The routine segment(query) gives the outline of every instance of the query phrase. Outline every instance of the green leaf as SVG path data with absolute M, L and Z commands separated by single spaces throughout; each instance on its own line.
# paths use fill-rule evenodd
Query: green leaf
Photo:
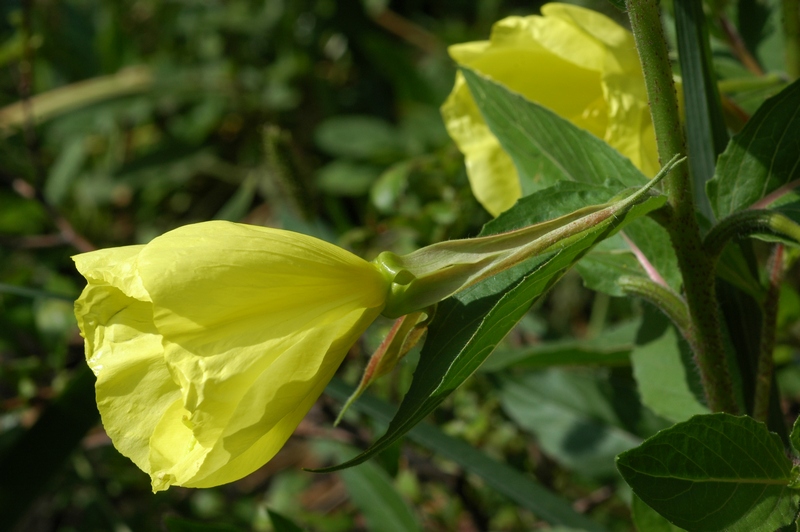
M 676 0 L 674 4 L 677 41 L 685 106 L 686 129 L 689 159 L 696 201 L 699 209 L 707 218 L 712 219 L 711 209 L 705 191 L 705 183 L 713 177 L 717 156 L 724 150 L 728 140 L 727 130 L 723 119 L 719 94 L 714 73 L 706 23 L 702 2 L 698 0 Z
M 640 340 L 631 353 L 631 362 L 642 402 L 657 414 L 673 422 L 684 421 L 697 414 L 704 414 L 709 412 L 708 408 L 701 402 L 702 390 L 699 386 L 696 369 L 688 346 L 664 316 L 649 307 L 642 328 L 661 329 L 661 333 L 650 334 L 650 338 Z
M 521 507 L 529 510 L 548 523 L 572 527 L 578 530 L 595 531 L 603 531 L 603 527 L 573 510 L 569 502 L 556 495 L 527 475 L 505 464 L 494 459 L 462 440 L 445 434 L 436 426 L 423 422 L 410 429 L 407 436 L 413 441 L 434 451 L 439 455 L 455 462 L 465 470 L 480 477 L 486 485 L 513 501 Z M 361 412 L 382 423 L 387 423 L 395 417 L 397 409 L 365 392 L 352 406 L 352 410 Z M 326 389 L 326 393 L 343 403 L 350 395 L 354 389 L 335 377 Z
M 479 369 L 484 372 L 495 372 L 510 367 L 517 369 L 539 369 L 551 366 L 585 366 L 589 365 L 608 366 L 624 366 L 630 364 L 630 353 L 633 348 L 637 330 L 640 326 L 640 320 L 633 320 L 605 330 L 598 336 L 586 339 L 572 339 L 548 342 L 525 348 L 494 352 Z
M 440 304 L 429 331 L 411 387 L 405 397 L 398 413 L 385 434 L 366 451 L 354 459 L 329 470 L 333 470 L 358 464 L 390 445 L 431 412 L 456 388 L 474 372 L 539 297 L 543 295 L 560 277 L 596 243 L 617 227 L 661 205 L 663 198 L 651 198 L 633 209 L 567 241 L 562 241 L 563 247 L 556 253 L 533 257 L 518 266 L 459 293 Z
M 286 517 L 281 514 L 270 509 L 267 509 L 268 515 L 275 532 L 303 532 L 302 528 Z
M 632 497 L 631 507 L 633 520 L 636 527 L 639 532 L 679 532 L 685 530 L 674 525 L 650 507 L 634 494 Z
M 519 202 L 525 202 L 528 195 L 554 185 L 553 191 L 566 190 L 572 184 L 595 185 L 594 193 L 620 183 L 624 186 L 633 186 L 645 183 L 647 179 L 629 160 L 603 141 L 588 132 L 573 125 L 549 110 L 519 95 L 463 66 L 462 71 L 475 101 L 492 132 L 512 159 L 520 176 L 524 196 Z M 644 273 L 630 254 L 630 249 L 622 240 L 616 239 L 617 245 L 614 250 L 593 250 L 579 266 L 578 270 L 589 287 L 617 296 L 624 295 L 615 283 L 620 276 L 631 274 L 630 268 L 636 267 L 635 272 Z M 674 288 L 680 285 L 680 275 L 666 231 L 652 221 L 643 220 L 632 225 L 629 236 Z M 582 188 L 583 203 L 576 197 L 574 210 L 597 201 L 588 198 L 593 192 L 591 188 Z M 544 212 L 549 209 L 548 199 L 542 196 L 538 208 Z M 642 229 L 635 228 L 641 223 Z
M 524 196 L 562 181 L 572 181 L 602 185 L 610 178 L 628 186 L 643 185 L 648 179 L 625 157 L 598 138 L 584 130 L 574 126 L 551 111 L 530 101 L 466 67 L 460 67 L 472 95 L 490 129 L 514 162 L 520 177 Z
M 352 116 L 339 116 L 328 119 L 318 126 L 315 132 L 315 140 L 320 149 L 333 156 L 378 162 L 390 161 L 405 153 L 405 147 L 398 131 L 390 124 L 375 117 L 351 115 Z
M 792 463 L 785 455 L 783 444 L 777 435 L 768 431 L 765 425 L 745 416 L 739 417 L 720 413 L 695 417 L 658 433 L 636 448 L 621 454 L 617 460 L 617 468 L 638 497 L 673 523 L 689 531 L 772 531 L 793 522 L 800 500 L 800 493 L 788 486 L 798 479 Z
M 359 464 L 390 445 L 431 412 L 456 388 L 474 372 L 535 302 L 571 267 L 595 245 L 635 219 L 663 206 L 665 197 L 651 195 L 642 198 L 641 202 L 606 218 L 588 229 L 561 240 L 554 246 L 512 268 L 460 292 L 439 304 L 436 315 L 431 325 L 409 390 L 404 398 L 397 415 L 383 436 L 358 457 L 324 471 L 331 471 Z M 509 231 L 524 220 L 534 224 L 540 216 L 541 203 L 532 198 L 519 204 L 489 224 L 483 234 Z M 555 117 L 551 125 L 556 132 L 575 134 L 580 130 L 565 120 Z M 610 159 L 622 157 L 606 144 L 592 145 L 600 152 L 611 153 Z M 488 84 L 510 97 L 515 96 L 500 86 L 476 77 L 476 84 Z M 630 205 L 630 199 L 621 199 L 617 205 Z M 575 153 L 563 152 L 561 156 L 574 158 Z M 657 183 L 655 179 L 648 181 L 648 187 Z M 575 136 L 574 142 L 586 141 Z
M 600 243 L 576 265 L 576 270 L 583 280 L 585 287 L 593 291 L 601 292 L 616 297 L 624 297 L 626 294 L 617 282 L 620 277 L 627 276 L 645 276 L 646 274 L 621 235 L 617 234 L 611 238 L 607 239 Z
M 633 253 L 631 246 L 621 236 L 617 235 L 604 241 L 592 250 L 576 267 L 588 288 L 606 293 L 613 296 L 621 297 L 626 295 L 616 282 L 620 277 L 634 275 L 649 276 Z M 634 244 L 658 273 L 674 290 L 679 291 L 682 283 L 682 278 L 671 242 L 666 230 L 651 218 L 643 217 L 626 226 L 624 233 Z
M 43 192 L 48 201 L 57 205 L 61 204 L 66 198 L 74 180 L 79 173 L 87 158 L 88 154 L 85 141 L 83 137 L 71 140 L 61 151 L 49 171 Z
M 396 491 L 387 473 L 375 464 L 371 462 L 365 462 L 359 466 L 342 471 L 340 473 L 353 502 L 363 514 L 370 530 L 377 532 L 414 532 L 422 530 L 412 511 Z
M 533 434 L 544 452 L 565 467 L 590 477 L 608 478 L 615 475 L 614 456 L 641 443 L 643 439 L 627 430 L 615 409 L 611 389 L 607 380 L 587 372 L 551 369 L 544 371 L 499 379 L 500 400 L 504 410 L 519 426 Z M 630 388 L 626 402 L 617 397 L 620 407 L 639 409 L 634 390 Z M 621 394 L 622 389 L 615 389 L 614 393 Z
M 720 156 L 715 176 L 707 185 L 707 192 L 715 214 L 719 219 L 749 207 L 766 196 L 800 177 L 800 81 L 796 81 L 765 102 L 751 118 L 741 132 L 733 137 L 724 153 Z
M 316 175 L 317 184 L 322 191 L 335 196 L 357 196 L 366 195 L 375 181 L 379 178 L 381 171 L 379 167 L 367 164 L 350 162 L 346 160 L 337 160 L 319 169 Z

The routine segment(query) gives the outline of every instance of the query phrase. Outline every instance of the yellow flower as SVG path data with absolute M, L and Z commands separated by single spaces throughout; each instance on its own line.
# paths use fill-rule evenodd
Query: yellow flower
M 655 175 L 659 168 L 654 133 L 648 109 L 644 82 L 632 34 L 598 12 L 566 4 L 552 3 L 542 7 L 543 16 L 509 17 L 495 24 L 489 41 L 472 42 L 451 46 L 448 51 L 456 62 L 479 72 L 551 110 L 602 139 L 626 156 L 649 177 Z M 523 192 L 512 161 L 489 130 L 473 100 L 465 81 L 459 72 L 453 90 L 441 109 L 449 133 L 464 154 L 471 187 L 476 197 L 492 215 L 496 215 L 511 207 Z
M 97 377 L 96 396 L 103 423 L 116 448 L 150 475 L 154 492 L 172 486 L 207 487 L 234 481 L 254 471 L 275 455 L 316 400 L 355 341 L 384 308 L 390 285 L 377 267 L 333 245 L 293 232 L 221 222 L 208 222 L 179 228 L 143 245 L 102 250 L 75 256 L 76 267 L 89 283 L 74 306 L 85 344 L 87 361 Z

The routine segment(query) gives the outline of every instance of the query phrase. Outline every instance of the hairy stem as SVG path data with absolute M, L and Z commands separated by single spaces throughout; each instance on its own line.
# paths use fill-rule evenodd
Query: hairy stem
M 686 164 L 675 168 L 665 180 L 668 199 L 672 214 L 667 226 L 683 277 L 690 322 L 690 334 L 695 340 L 695 354 L 709 406 L 714 411 L 737 413 L 739 409 L 734 393 L 725 353 L 715 289 L 714 262 L 704 253 L 692 195 L 693 188 Z M 668 51 L 661 24 L 658 0 L 628 0 L 627 5 L 632 29 L 643 70 L 660 160 L 665 162 L 677 154 L 686 155 L 685 139 L 679 116 L 677 98 Z
M 773 377 L 774 361 L 773 354 L 775 342 L 780 286 L 783 270 L 783 254 L 784 248 L 783 244 L 776 244 L 768 264 L 769 278 L 769 284 L 763 306 L 763 318 L 754 396 L 753 417 L 757 420 L 766 422 L 769 410 L 771 386 Z
M 692 334 L 691 324 L 686 303 L 681 297 L 670 288 L 644 277 L 624 276 L 617 281 L 619 285 L 625 293 L 640 297 L 651 303 L 663 312 L 675 325 L 690 345 L 694 347 L 696 342 Z

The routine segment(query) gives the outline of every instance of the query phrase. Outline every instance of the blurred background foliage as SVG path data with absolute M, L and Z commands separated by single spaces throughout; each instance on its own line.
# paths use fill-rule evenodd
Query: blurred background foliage
M 475 377 L 432 416 L 438 436 L 390 448 L 377 460 L 340 474 L 316 475 L 301 470 L 339 462 L 380 435 L 387 420 L 355 408 L 338 429 L 331 426 L 342 400 L 325 395 L 277 458 L 243 481 L 209 490 L 171 489 L 153 496 L 147 476 L 114 449 L 99 424 L 71 303 L 83 286 L 69 256 L 99 247 L 141 243 L 180 225 L 214 218 L 294 229 L 338 243 L 369 259 L 385 248 L 403 253 L 433 242 L 476 234 L 489 217 L 471 196 L 461 158 L 445 132 L 438 109 L 452 85 L 456 68 L 445 52 L 448 44 L 487 38 L 493 22 L 507 15 L 536 13 L 540 3 L 504 0 L 451 1 L 321 0 L 4 0 L 0 5 L 0 529 L 22 531 L 293 530 L 291 521 L 308 530 L 528 530 L 551 527 L 547 520 L 491 481 L 492 470 L 443 458 L 453 435 L 479 449 L 500 479 L 509 465 L 610 530 L 630 530 L 629 495 L 613 467 L 613 457 L 668 424 L 640 403 L 629 359 L 640 320 L 659 321 L 637 303 L 586 292 L 578 275 L 567 276 L 519 326 Z M 706 5 L 729 126 L 735 130 L 762 101 L 785 83 L 778 5 L 773 0 L 714 1 Z M 800 380 L 792 361 L 797 343 L 790 327 L 800 313 L 800 298 L 788 288 L 783 310 L 782 385 L 791 409 Z M 354 349 L 336 382 L 355 383 L 368 355 L 390 326 L 380 320 Z M 396 405 L 410 382 L 414 353 L 398 370 L 370 392 Z M 624 23 L 625 15 L 606 2 L 582 2 Z M 592 368 L 558 367 L 588 363 Z

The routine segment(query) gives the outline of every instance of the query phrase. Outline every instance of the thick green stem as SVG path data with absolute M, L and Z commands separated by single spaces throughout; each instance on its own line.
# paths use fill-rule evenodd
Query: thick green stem
M 708 256 L 714 261 L 718 259 L 725 247 L 732 239 L 746 237 L 757 234 L 768 234 L 781 236 L 800 243 L 800 226 L 783 214 L 767 210 L 748 210 L 738 212 L 722 220 L 709 231 L 704 240 L 704 247 Z
M 676 293 L 669 288 L 644 277 L 623 276 L 619 278 L 618 284 L 625 293 L 643 298 L 661 310 L 675 325 L 690 345 L 694 346 L 696 342 L 691 333 L 691 325 L 685 301 Z
M 726 358 L 715 291 L 714 262 L 704 253 L 692 195 L 692 185 L 686 164 L 675 168 L 665 180 L 669 204 L 673 213 L 667 226 L 684 279 L 684 285 L 691 323 L 691 335 L 696 341 L 696 357 L 709 406 L 714 411 L 737 413 L 739 409 L 734 393 Z M 679 116 L 677 98 L 668 51 L 661 24 L 658 0 L 628 0 L 627 5 L 632 29 L 643 69 L 660 161 L 666 161 L 677 154 L 686 155 L 685 139 Z
M 771 387 L 773 378 L 774 362 L 773 354 L 775 342 L 780 287 L 783 271 L 783 244 L 777 244 L 774 249 L 768 265 L 769 277 L 769 284 L 763 307 L 763 315 L 761 337 L 755 387 L 753 417 L 757 420 L 766 422 L 768 418 Z

